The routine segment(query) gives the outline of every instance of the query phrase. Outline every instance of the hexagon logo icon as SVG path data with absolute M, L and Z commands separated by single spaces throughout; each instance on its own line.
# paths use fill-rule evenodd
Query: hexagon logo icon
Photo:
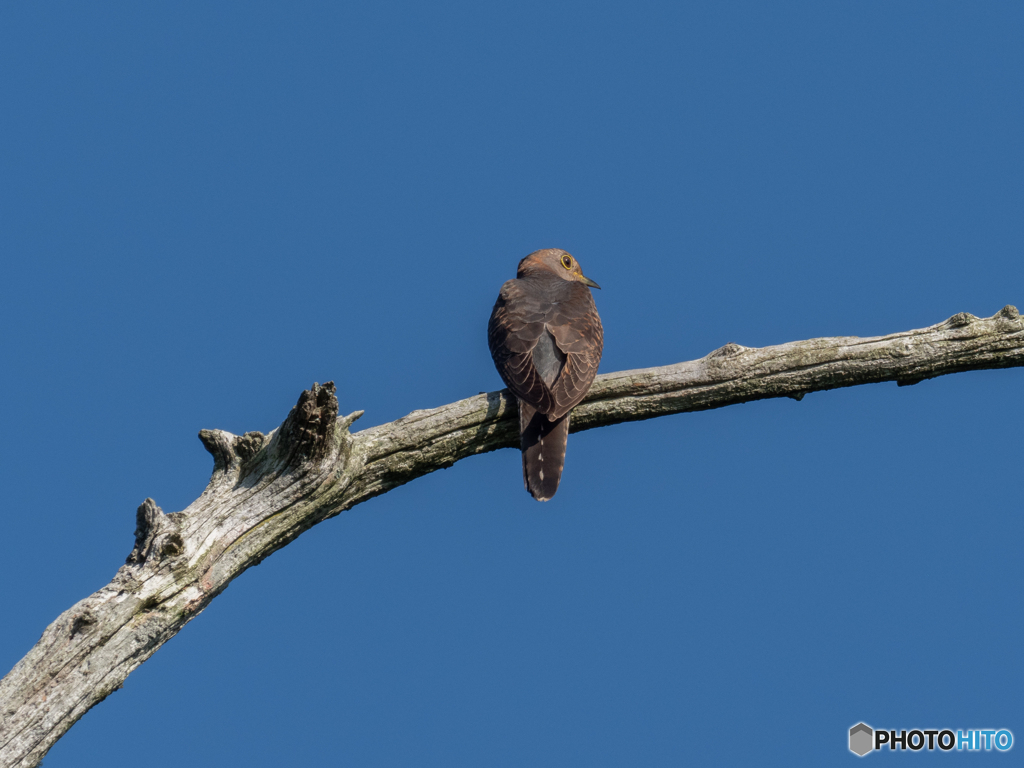
M 862 722 L 850 728 L 849 735 L 849 749 L 857 755 L 863 757 L 873 749 L 873 731 L 871 727 Z

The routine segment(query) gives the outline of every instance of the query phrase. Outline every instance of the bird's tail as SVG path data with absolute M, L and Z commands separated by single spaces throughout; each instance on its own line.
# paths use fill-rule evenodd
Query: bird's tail
M 537 412 L 531 406 L 519 402 L 520 426 L 524 481 L 526 488 L 537 501 L 546 501 L 553 497 L 558 487 L 564 464 L 569 424 L 569 414 L 551 422 L 546 415 Z

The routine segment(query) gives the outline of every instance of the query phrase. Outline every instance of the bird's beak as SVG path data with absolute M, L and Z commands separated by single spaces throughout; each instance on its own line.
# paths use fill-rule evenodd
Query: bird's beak
M 594 281 L 580 274 L 579 280 L 586 285 L 593 288 L 599 289 L 602 287 Z

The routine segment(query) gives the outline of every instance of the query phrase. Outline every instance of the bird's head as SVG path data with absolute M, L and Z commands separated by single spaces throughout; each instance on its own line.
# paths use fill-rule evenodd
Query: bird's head
M 559 249 L 543 249 L 534 252 L 522 259 L 518 266 L 517 277 L 521 278 L 534 274 L 553 274 L 564 280 L 580 282 L 592 288 L 601 288 L 596 282 L 584 276 L 579 263 L 568 253 Z

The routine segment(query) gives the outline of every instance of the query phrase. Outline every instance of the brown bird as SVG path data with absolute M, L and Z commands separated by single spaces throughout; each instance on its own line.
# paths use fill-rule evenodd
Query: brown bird
M 578 263 L 570 254 L 558 249 L 543 249 L 530 254 L 519 263 L 516 279 L 508 281 L 502 286 L 488 324 L 488 341 L 491 354 L 501 378 L 518 400 L 524 483 L 535 499 L 545 501 L 553 497 L 558 487 L 563 467 L 569 424 L 569 411 L 583 399 L 595 378 L 603 348 L 603 329 L 589 287 L 600 288 L 595 282 L 584 276 Z

